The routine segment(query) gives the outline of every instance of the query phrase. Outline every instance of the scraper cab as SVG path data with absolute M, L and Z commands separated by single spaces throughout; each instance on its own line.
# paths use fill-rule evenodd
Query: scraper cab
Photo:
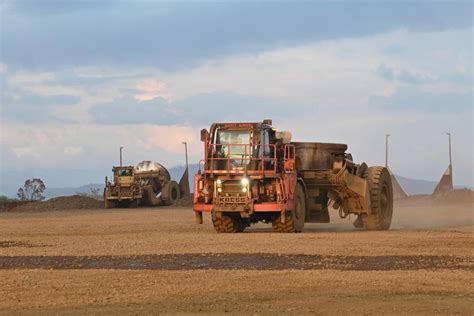
M 187 182 L 187 169 L 179 184 L 175 181 L 171 180 L 170 174 L 164 166 L 156 162 L 150 161 L 143 161 L 135 166 L 127 166 L 113 167 L 113 182 L 108 181 L 107 176 L 105 180 L 104 199 L 106 208 L 121 206 L 126 207 L 142 205 L 152 206 L 163 205 L 171 205 L 177 202 L 183 196 L 189 193 L 189 186 Z

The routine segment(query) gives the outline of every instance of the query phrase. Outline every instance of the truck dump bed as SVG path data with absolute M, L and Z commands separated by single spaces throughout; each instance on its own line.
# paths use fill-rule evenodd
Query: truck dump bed
M 303 142 L 292 142 L 296 150 L 296 168 L 299 173 L 305 170 L 327 170 L 331 169 L 333 165 L 334 157 L 338 155 L 343 155 L 347 149 L 347 144 L 329 143 Z

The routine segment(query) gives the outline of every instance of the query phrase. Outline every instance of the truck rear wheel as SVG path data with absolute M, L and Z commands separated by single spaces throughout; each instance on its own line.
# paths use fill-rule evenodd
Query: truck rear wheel
M 391 224 L 393 209 L 393 193 L 390 173 L 385 167 L 369 167 L 364 177 L 367 179 L 371 205 L 371 213 L 362 217 L 364 225 L 367 230 L 388 230 Z
M 222 215 L 219 217 L 214 213 L 212 213 L 212 219 L 213 225 L 215 229 L 218 233 L 235 233 L 242 232 L 245 230 L 246 224 L 241 220 L 224 215 Z
M 163 204 L 168 206 L 174 204 L 180 199 L 181 195 L 180 189 L 178 183 L 174 181 L 170 181 L 163 186 L 162 190 L 162 194 L 161 196 L 163 200 Z
M 297 232 L 301 232 L 304 226 L 306 215 L 306 200 L 304 190 L 301 184 L 297 184 L 295 189 L 294 206 L 294 210 L 290 212 L 285 212 L 286 216 L 285 223 L 281 223 L 281 215 L 276 218 L 272 223 L 272 227 L 274 232 L 287 233 Z

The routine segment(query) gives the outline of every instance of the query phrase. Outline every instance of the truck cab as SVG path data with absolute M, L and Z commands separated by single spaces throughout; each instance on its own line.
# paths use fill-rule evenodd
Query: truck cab
M 126 166 L 124 167 L 113 167 L 114 183 L 119 186 L 122 187 L 131 187 L 133 184 L 134 179 L 133 174 L 134 167 L 130 166 Z
M 277 165 L 277 161 L 274 159 L 277 155 L 277 146 L 275 143 L 275 130 L 266 124 L 247 124 L 243 124 L 217 125 L 211 132 L 210 150 L 208 160 L 212 160 L 213 164 L 211 169 L 216 170 L 224 171 L 229 174 L 245 173 L 255 171 L 273 171 Z
M 142 192 L 139 186 L 135 177 L 134 170 L 134 166 L 116 166 L 112 168 L 113 178 L 111 183 L 106 176 L 105 180 L 104 197 L 105 207 L 110 208 L 115 207 L 120 205 L 123 206 L 128 205 L 135 201 L 142 196 Z
M 211 212 L 215 229 L 221 232 L 232 231 L 241 231 L 251 224 L 259 221 L 270 222 L 278 220 L 287 207 L 292 207 L 291 189 L 296 181 L 296 173 L 294 167 L 294 147 L 288 142 L 288 134 L 278 133 L 271 125 L 271 120 L 265 120 L 260 123 L 217 123 L 212 125 L 209 132 L 205 130 L 201 131 L 202 140 L 205 145 L 205 157 L 200 164 L 200 170 L 195 177 L 194 209 L 200 223 L 202 218 L 202 212 Z

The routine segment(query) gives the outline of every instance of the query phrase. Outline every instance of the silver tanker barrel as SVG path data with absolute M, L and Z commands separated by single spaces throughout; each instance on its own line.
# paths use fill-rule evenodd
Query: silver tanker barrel
M 148 205 L 157 205 L 161 204 L 168 205 L 174 204 L 181 196 L 179 185 L 174 181 L 172 181 L 169 171 L 161 164 L 153 161 L 143 161 L 138 163 L 134 170 L 134 174 L 140 183 L 140 185 L 143 189 L 146 201 Z

